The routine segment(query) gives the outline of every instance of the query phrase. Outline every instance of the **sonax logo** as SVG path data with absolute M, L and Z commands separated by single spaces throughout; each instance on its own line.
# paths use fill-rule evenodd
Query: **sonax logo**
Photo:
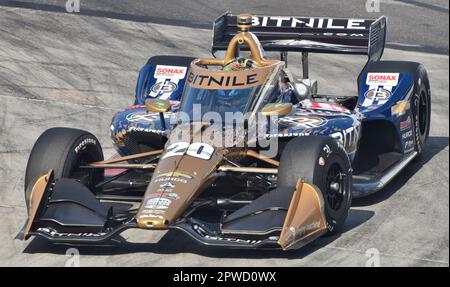
M 156 68 L 154 76 L 155 78 L 174 79 L 183 79 L 185 76 L 187 69 L 186 67 L 176 66 L 157 65 Z
M 366 84 L 370 86 L 370 85 L 385 86 L 394 86 L 398 85 L 399 73 L 368 73 L 367 75 Z

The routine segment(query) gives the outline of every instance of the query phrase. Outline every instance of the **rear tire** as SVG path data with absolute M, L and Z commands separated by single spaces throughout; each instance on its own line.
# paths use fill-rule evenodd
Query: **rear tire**
M 348 215 L 352 197 L 352 171 L 350 161 L 343 147 L 330 137 L 314 136 L 303 137 L 295 138 L 288 142 L 282 153 L 278 173 L 278 186 L 287 187 L 294 189 L 299 178 L 303 179 L 307 182 L 315 185 L 321 190 L 325 204 L 325 214 L 327 223 L 328 235 L 336 234 L 341 230 Z M 331 186 L 332 183 L 338 183 L 338 189 L 335 184 L 333 189 Z
M 429 136 L 431 117 L 431 99 L 429 81 L 426 70 L 421 64 L 417 69 L 415 76 L 414 92 L 410 103 L 412 113 L 413 121 L 413 127 L 415 138 L 415 150 L 418 154 L 420 156 L 423 152 L 424 147 L 427 141 Z
M 50 169 L 54 170 L 55 179 L 62 178 L 76 178 L 92 189 L 94 185 L 103 179 L 103 170 L 93 170 L 92 172 L 80 170 L 79 167 L 90 163 L 103 160 L 103 154 L 101 146 L 97 138 L 90 133 L 82 130 L 67 128 L 52 128 L 47 130 L 39 137 L 34 145 L 29 158 L 26 170 L 25 179 L 25 197 L 28 206 L 30 194 L 35 181 L 41 176 L 47 174 Z

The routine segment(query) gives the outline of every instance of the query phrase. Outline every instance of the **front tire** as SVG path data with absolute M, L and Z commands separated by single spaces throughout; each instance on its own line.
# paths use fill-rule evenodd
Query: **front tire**
M 325 207 L 325 215 L 327 223 L 328 235 L 336 234 L 341 231 L 348 214 L 349 209 L 351 205 L 352 193 L 352 171 L 350 161 L 343 147 L 330 137 L 314 136 L 303 137 L 295 138 L 288 142 L 282 153 L 278 173 L 278 186 L 288 187 L 294 189 L 299 178 L 315 185 L 321 190 L 324 199 Z
M 103 154 L 101 146 L 97 138 L 90 133 L 82 130 L 67 128 L 52 128 L 47 130 L 39 137 L 34 145 L 29 158 L 26 170 L 25 179 L 25 197 L 28 205 L 31 190 L 35 182 L 40 176 L 44 175 L 52 168 L 56 179 L 61 178 L 77 178 L 90 188 L 103 179 L 103 170 L 100 169 L 91 171 L 82 170 L 79 167 L 90 163 L 103 160 Z

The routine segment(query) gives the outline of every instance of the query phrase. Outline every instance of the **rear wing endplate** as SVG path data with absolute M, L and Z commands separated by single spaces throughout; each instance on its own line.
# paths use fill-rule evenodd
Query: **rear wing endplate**
M 294 52 L 301 52 L 368 55 L 368 62 L 378 61 L 381 57 L 385 46 L 387 17 L 383 16 L 377 19 L 352 19 L 317 17 L 312 18 L 280 16 L 253 16 L 252 27 L 250 31 L 258 37 L 265 51 Z M 217 51 L 226 50 L 229 42 L 233 36 L 237 34 L 238 30 L 237 23 L 237 16 L 227 12 L 214 21 L 212 50 L 213 54 Z M 244 46 L 240 48 L 246 51 L 247 47 Z

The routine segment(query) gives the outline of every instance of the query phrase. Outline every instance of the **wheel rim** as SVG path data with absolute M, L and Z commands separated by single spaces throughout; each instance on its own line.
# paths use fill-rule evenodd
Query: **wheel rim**
M 344 182 L 345 175 L 340 165 L 336 163 L 332 164 L 327 172 L 326 183 L 326 200 L 330 209 L 334 211 L 338 211 L 342 205 L 345 197 L 345 180 Z
M 427 97 L 425 93 L 426 92 L 422 92 L 419 99 L 418 108 L 418 116 L 420 135 L 425 135 L 427 131 L 428 113 L 428 106 Z

